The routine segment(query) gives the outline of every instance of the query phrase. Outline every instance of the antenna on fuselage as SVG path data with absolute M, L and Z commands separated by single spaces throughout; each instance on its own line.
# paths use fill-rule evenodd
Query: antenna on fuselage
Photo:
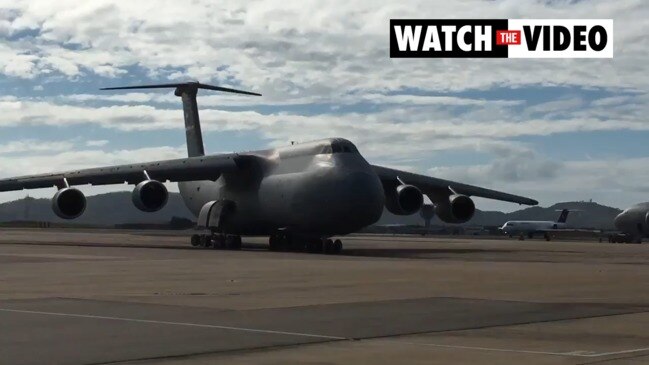
M 197 93 L 198 89 L 203 89 L 247 95 L 261 96 L 261 94 L 252 92 L 223 87 L 204 84 L 197 82 L 187 82 L 185 83 L 176 83 L 117 87 L 102 88 L 99 90 L 117 90 L 140 89 L 167 88 L 175 88 L 174 94 L 182 99 L 185 125 L 188 156 L 190 157 L 205 155 L 197 103 Z

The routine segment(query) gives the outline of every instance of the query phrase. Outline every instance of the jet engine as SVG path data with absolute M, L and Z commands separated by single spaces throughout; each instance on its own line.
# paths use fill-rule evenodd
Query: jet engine
M 448 201 L 435 204 L 435 212 L 441 220 L 447 223 L 464 223 L 471 219 L 474 214 L 475 210 L 474 202 L 468 196 L 455 194 L 456 195 L 450 195 Z
M 78 217 L 85 211 L 86 205 L 86 198 L 82 192 L 75 188 L 66 187 L 57 191 L 57 192 L 52 199 L 52 209 L 57 216 L 64 219 L 73 219 Z
M 393 190 L 386 194 L 386 201 L 385 203 L 387 210 L 396 215 L 410 215 L 419 211 L 423 204 L 423 195 L 419 189 L 412 185 L 402 184 L 399 185 Z
M 163 208 L 166 204 L 168 200 L 168 192 L 164 184 L 156 180 L 146 180 L 139 183 L 133 191 L 132 196 L 133 204 L 140 210 L 146 212 L 154 212 Z

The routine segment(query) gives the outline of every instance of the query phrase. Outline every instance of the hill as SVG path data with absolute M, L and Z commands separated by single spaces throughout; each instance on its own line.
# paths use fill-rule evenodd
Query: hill
M 89 196 L 85 213 L 77 219 L 71 222 L 59 218 L 51 211 L 51 203 L 49 199 L 42 199 L 26 198 L 15 201 L 0 204 L 0 222 L 23 221 L 35 221 L 84 224 L 109 226 L 138 223 L 147 224 L 157 224 L 169 222 L 174 217 L 195 220 L 195 218 L 185 206 L 180 195 L 176 193 L 170 193 L 169 200 L 166 206 L 158 212 L 150 213 L 141 212 L 132 205 L 130 192 L 115 192 L 99 195 Z M 571 212 L 568 218 L 568 222 L 572 227 L 579 228 L 612 229 L 614 217 L 621 212 L 619 209 L 605 206 L 592 202 L 561 202 L 548 207 L 531 207 L 509 213 L 477 210 L 473 219 L 464 225 L 479 226 L 499 226 L 509 220 L 556 220 L 559 214 L 556 210 L 560 210 L 564 208 L 580 210 L 579 212 Z M 406 216 L 397 216 L 385 211 L 383 215 L 377 224 L 381 225 L 390 224 L 423 225 L 423 219 L 417 214 Z M 445 225 L 437 217 L 431 223 L 437 225 Z
M 169 222 L 172 217 L 195 219 L 191 213 L 185 206 L 180 195 L 176 193 L 170 193 L 167 205 L 159 211 L 154 213 L 146 213 L 139 210 L 132 204 L 130 192 L 115 192 L 91 196 L 87 196 L 87 208 L 83 215 L 72 222 L 79 224 L 101 225 L 110 226 L 117 224 L 144 223 L 148 224 L 163 223 Z M 62 222 L 71 223 L 70 221 L 59 218 L 52 212 L 50 199 L 36 199 L 27 197 L 19 200 L 0 204 L 0 222 L 19 221 L 29 221 Z
M 557 219 L 559 215 L 557 211 L 565 208 L 569 209 L 580 210 L 577 212 L 571 212 L 567 221 L 570 226 L 576 228 L 614 229 L 613 222 L 614 217 L 622 211 L 616 208 L 601 205 L 594 202 L 561 202 L 548 207 L 531 207 L 509 213 L 505 213 L 497 211 L 485 211 L 477 210 L 473 218 L 464 225 L 481 226 L 500 226 L 510 220 L 548 220 L 553 221 Z M 385 211 L 378 224 L 396 224 L 419 225 L 423 225 L 423 219 L 417 214 L 409 216 L 397 216 Z M 442 225 L 446 224 L 436 217 L 430 222 L 434 225 Z

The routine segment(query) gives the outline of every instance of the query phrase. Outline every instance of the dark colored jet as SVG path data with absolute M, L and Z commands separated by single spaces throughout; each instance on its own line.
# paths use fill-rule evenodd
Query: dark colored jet
M 198 88 L 249 95 L 261 95 L 255 93 L 191 82 L 187 83 L 108 88 L 104 90 L 174 87 L 176 96 L 182 97 L 188 154 L 188 158 L 95 168 L 20 177 L 0 180 L 0 191 L 54 187 L 59 188 L 52 200 L 52 209 L 61 218 L 74 219 L 84 212 L 87 203 L 84 194 L 72 186 L 86 184 L 97 185 L 129 183 L 136 185 L 132 195 L 133 204 L 142 211 L 155 212 L 167 203 L 168 193 L 163 181 L 177 182 L 186 206 L 198 217 L 198 226 L 211 233 L 192 236 L 191 242 L 193 246 L 237 249 L 241 248 L 241 235 L 270 235 L 270 250 L 306 250 L 310 252 L 338 253 L 342 250 L 342 242 L 329 237 L 351 233 L 377 222 L 385 206 L 392 213 L 406 215 L 417 213 L 423 205 L 423 194 L 427 195 L 434 205 L 435 214 L 445 222 L 460 223 L 468 221 L 474 214 L 475 206 L 470 196 L 475 196 L 536 206 L 537 200 L 469 185 L 369 164 L 351 141 L 340 138 L 331 138 L 274 149 L 205 156 L 196 98 Z

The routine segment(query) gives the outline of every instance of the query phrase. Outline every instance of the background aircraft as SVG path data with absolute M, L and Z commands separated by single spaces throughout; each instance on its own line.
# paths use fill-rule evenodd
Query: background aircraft
M 623 235 L 619 236 L 613 236 L 611 240 L 612 242 L 631 243 L 629 242 L 641 243 L 643 237 L 649 236 L 649 202 L 645 202 L 634 205 L 626 209 L 614 218 L 614 223 L 617 229 L 623 232 Z
M 141 163 L 19 177 L 0 180 L 0 191 L 40 188 L 55 186 L 59 189 L 52 199 L 52 209 L 61 218 L 72 219 L 80 216 L 85 210 L 86 200 L 82 192 L 71 186 L 86 184 L 98 185 L 127 183 L 136 185 L 132 195 L 133 204 L 142 211 L 152 212 L 161 209 L 167 203 L 168 193 L 163 181 L 177 182 L 186 206 L 198 217 L 198 226 L 210 230 L 209 234 L 194 235 L 190 242 L 195 246 L 237 249 L 241 247 L 241 235 L 269 235 L 270 250 L 304 250 L 315 252 L 338 253 L 342 248 L 342 242 L 328 237 L 350 233 L 378 221 L 385 206 L 392 213 L 403 215 L 414 214 L 422 208 L 425 193 L 434 205 L 434 213 L 447 223 L 464 223 L 474 215 L 475 206 L 470 196 L 475 196 L 535 206 L 535 200 L 502 192 L 369 164 L 350 141 L 340 138 L 332 138 L 274 149 L 205 156 L 196 98 L 198 88 L 249 95 L 261 94 L 192 82 L 184 83 L 108 88 L 103 90 L 173 87 L 183 102 L 188 158 Z
M 515 235 L 519 235 L 522 237 L 526 236 L 529 238 L 533 238 L 534 234 L 539 233 L 543 233 L 546 240 L 550 240 L 549 232 L 566 229 L 567 227 L 566 221 L 569 213 L 572 210 L 566 209 L 562 209 L 559 217 L 556 222 L 554 221 L 508 221 L 499 229 L 511 237 Z

